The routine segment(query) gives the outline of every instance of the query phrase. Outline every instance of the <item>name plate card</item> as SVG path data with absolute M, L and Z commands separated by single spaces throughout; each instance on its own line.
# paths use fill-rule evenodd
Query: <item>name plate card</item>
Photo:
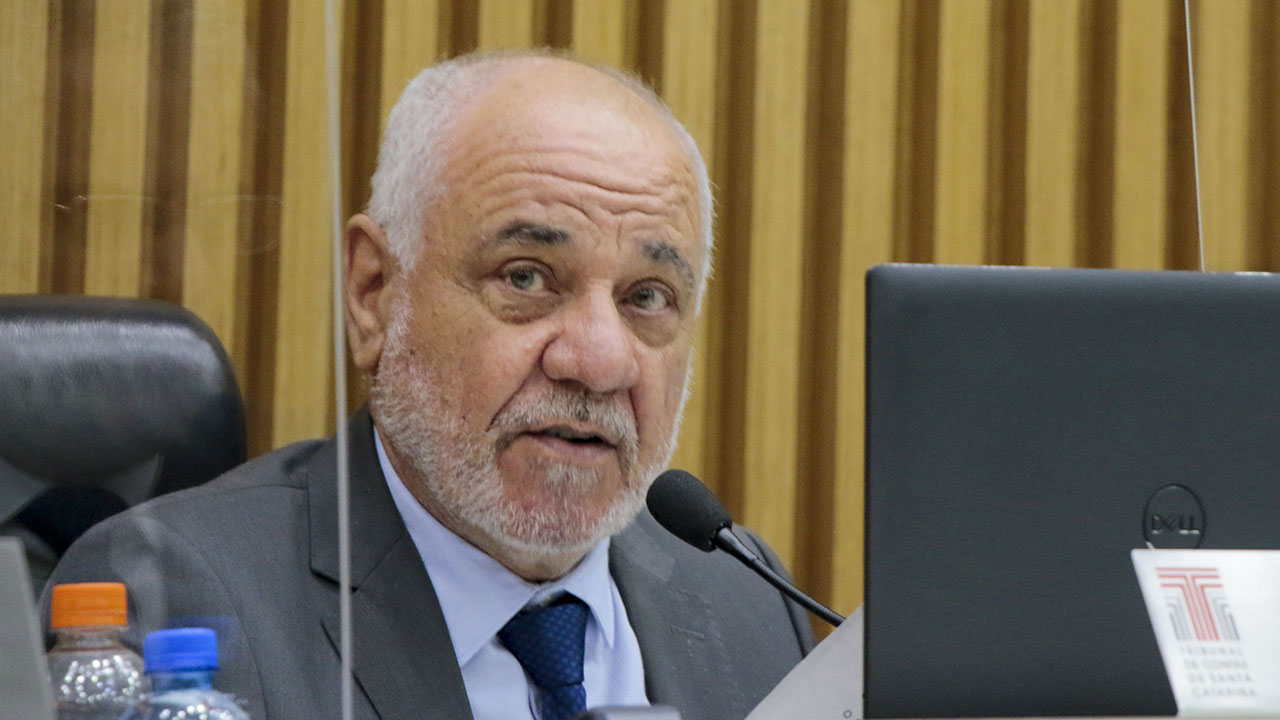
M 1175 699 L 1181 716 L 1280 716 L 1280 551 L 1248 550 L 1188 550 L 1134 549 L 1131 555 Z
M 863 698 L 863 647 L 864 633 L 863 608 L 858 606 L 834 632 L 821 642 L 751 711 L 746 720 L 862 720 Z

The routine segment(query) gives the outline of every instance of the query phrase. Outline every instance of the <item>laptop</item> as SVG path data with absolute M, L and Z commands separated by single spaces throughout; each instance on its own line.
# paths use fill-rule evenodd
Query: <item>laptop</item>
M 889 265 L 872 269 L 867 276 L 867 368 L 865 717 L 871 718 L 1172 715 L 1177 711 L 1128 551 L 1140 547 L 1280 548 L 1280 275 Z

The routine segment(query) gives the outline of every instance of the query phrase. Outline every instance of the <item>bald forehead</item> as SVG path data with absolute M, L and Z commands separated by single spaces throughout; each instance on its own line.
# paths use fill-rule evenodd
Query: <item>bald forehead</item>
M 658 104 L 607 73 L 573 61 L 547 57 L 502 58 L 500 68 L 490 68 L 474 94 L 460 107 L 443 144 L 441 177 L 444 187 L 478 171 L 475 164 L 487 161 L 499 153 L 535 155 L 569 149 L 596 162 L 617 168 L 618 190 L 626 190 L 630 184 L 652 181 L 678 188 L 684 198 L 697 198 L 697 182 L 693 163 L 674 128 L 674 122 Z
M 487 137 L 488 142 L 510 141 L 523 131 L 566 129 L 579 124 L 584 117 L 590 117 L 609 126 L 617 140 L 636 138 L 647 142 L 653 151 L 675 149 L 674 163 L 692 172 L 695 164 L 689 154 L 697 149 L 683 147 L 677 123 L 660 101 L 636 81 L 624 82 L 622 77 L 564 57 L 536 56 L 483 57 L 465 71 L 471 76 L 462 83 L 470 96 L 458 104 L 443 135 L 444 148 L 455 147 L 463 135 Z
M 592 99 L 601 106 L 615 106 L 628 109 L 640 115 L 649 115 L 661 120 L 661 114 L 651 101 L 617 77 L 597 68 L 564 58 L 539 56 L 525 56 L 492 59 L 495 64 L 490 78 L 481 92 L 477 93 L 477 100 L 499 98 L 519 94 L 580 96 Z
M 613 132 L 635 131 L 649 135 L 652 140 L 678 145 L 671 121 L 656 104 L 616 78 L 598 69 L 565 59 L 546 57 L 505 58 L 485 79 L 474 96 L 460 107 L 455 128 L 479 125 L 481 130 L 503 127 L 510 130 L 517 120 L 525 122 L 541 121 L 571 125 L 585 113 L 603 120 L 613 120 Z

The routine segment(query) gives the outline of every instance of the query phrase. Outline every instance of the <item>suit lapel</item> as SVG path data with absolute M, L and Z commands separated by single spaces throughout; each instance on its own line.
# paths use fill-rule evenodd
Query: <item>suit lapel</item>
M 380 718 L 387 720 L 438 718 L 450 720 L 473 720 L 463 681 L 435 594 L 425 572 L 406 573 L 404 569 L 421 560 L 410 538 L 406 533 L 387 556 L 385 561 L 369 575 L 353 593 L 352 604 L 354 646 L 353 675 Z M 339 642 L 339 609 L 334 605 L 323 619 L 325 629 L 336 650 Z
M 630 623 L 636 634 L 644 665 L 647 695 L 651 703 L 677 707 L 686 718 L 715 718 L 725 711 L 718 689 L 707 682 L 707 667 L 721 666 L 723 650 L 712 608 L 712 599 L 681 583 L 675 567 L 677 561 L 655 540 L 663 531 L 646 511 L 642 511 L 629 528 L 611 542 L 610 569 L 623 600 Z
M 367 409 L 363 409 L 350 421 L 351 489 L 350 507 L 353 640 L 353 675 L 381 720 L 440 718 L 447 720 L 473 720 L 463 681 L 434 589 L 394 504 L 377 461 L 371 422 Z M 338 582 L 336 463 L 331 447 L 310 467 L 311 553 L 313 571 L 333 582 Z M 321 622 L 336 652 L 339 645 L 339 607 L 335 601 L 325 609 Z

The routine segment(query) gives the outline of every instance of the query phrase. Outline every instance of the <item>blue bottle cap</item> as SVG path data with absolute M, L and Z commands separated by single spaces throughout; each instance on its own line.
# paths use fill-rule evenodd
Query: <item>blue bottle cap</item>
M 151 632 L 145 637 L 144 644 L 145 672 L 212 670 L 218 668 L 217 644 L 215 631 L 208 628 L 177 628 Z

